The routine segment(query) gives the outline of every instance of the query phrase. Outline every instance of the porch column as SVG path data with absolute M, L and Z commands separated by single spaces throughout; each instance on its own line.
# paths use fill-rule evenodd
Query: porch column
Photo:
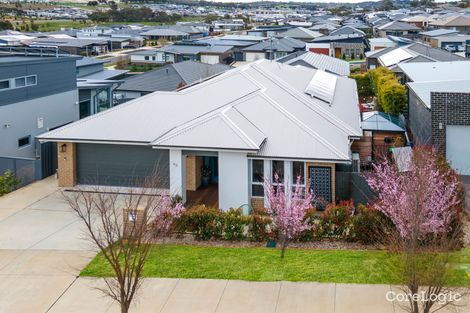
M 75 186 L 76 182 L 76 147 L 75 143 L 65 142 L 60 142 L 57 144 L 58 162 L 58 187 L 71 187 Z
M 284 161 L 284 185 L 286 190 L 288 186 L 292 187 L 293 183 L 292 185 L 292 161 Z M 287 190 L 286 191 L 287 193 Z
M 184 202 L 186 199 L 186 195 L 184 185 L 185 173 L 185 163 L 182 154 L 182 150 L 178 149 L 170 149 L 169 154 L 169 163 L 170 171 L 169 169 L 170 176 L 170 193 L 172 196 L 179 195 L 183 198 Z
M 248 190 L 249 188 L 248 161 L 246 153 L 226 152 L 218 152 L 219 184 L 219 208 L 223 210 L 227 210 L 231 208 L 237 208 L 250 202 Z
M 271 183 L 272 181 L 271 162 L 271 160 L 269 160 L 265 159 L 263 164 L 264 166 L 263 171 L 264 169 L 264 173 L 265 179 L 268 179 Z M 264 194 L 264 207 L 267 208 L 269 204 L 267 197 L 267 193 L 265 189 Z

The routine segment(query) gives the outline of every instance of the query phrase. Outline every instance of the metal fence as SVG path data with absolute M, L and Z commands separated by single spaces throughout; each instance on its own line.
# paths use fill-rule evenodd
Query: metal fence
M 358 203 L 366 204 L 371 201 L 375 198 L 375 194 L 370 188 L 362 173 L 354 172 L 336 172 L 336 200 L 340 201 L 343 200 L 348 200 L 352 199 L 355 205 L 360 204 Z
M 20 179 L 20 187 L 31 183 L 41 178 L 41 165 L 40 160 L 36 159 L 24 158 L 0 157 L 0 175 L 3 175 L 9 169 L 15 176 L 15 177 Z

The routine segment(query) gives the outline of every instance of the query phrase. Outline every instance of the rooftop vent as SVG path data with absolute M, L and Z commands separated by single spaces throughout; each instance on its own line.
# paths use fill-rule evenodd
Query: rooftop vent
M 320 70 L 317 70 L 313 77 L 305 89 L 305 93 L 313 97 L 321 100 L 331 105 L 333 101 L 337 79 L 337 76 Z

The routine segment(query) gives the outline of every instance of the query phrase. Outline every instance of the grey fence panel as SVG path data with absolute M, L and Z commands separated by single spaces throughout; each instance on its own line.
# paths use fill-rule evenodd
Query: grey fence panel
M 360 204 L 367 204 L 375 199 L 375 194 L 370 188 L 367 182 L 362 173 L 352 172 L 336 172 L 336 200 L 339 201 L 344 200 L 348 200 L 352 199 L 355 205 Z
M 4 175 L 5 171 L 10 170 L 16 177 L 20 179 L 20 187 L 24 186 L 33 182 L 40 179 L 41 173 L 40 175 L 41 167 L 40 160 L 24 158 L 0 157 L 0 175 Z

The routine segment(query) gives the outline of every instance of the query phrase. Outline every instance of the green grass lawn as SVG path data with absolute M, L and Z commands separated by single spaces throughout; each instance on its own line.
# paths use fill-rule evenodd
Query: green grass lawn
M 398 283 L 396 276 L 391 271 L 393 259 L 384 251 L 327 250 L 288 249 L 283 260 L 279 256 L 279 250 L 264 248 L 239 248 L 205 247 L 168 245 L 166 246 L 155 246 L 152 250 L 144 270 L 144 276 L 149 277 L 231 279 L 255 281 L 308 281 L 346 283 L 394 284 Z M 453 259 L 451 284 L 470 286 L 470 248 L 455 255 Z M 102 256 L 98 255 L 91 262 L 81 273 L 81 276 L 103 277 L 112 275 L 112 271 Z

